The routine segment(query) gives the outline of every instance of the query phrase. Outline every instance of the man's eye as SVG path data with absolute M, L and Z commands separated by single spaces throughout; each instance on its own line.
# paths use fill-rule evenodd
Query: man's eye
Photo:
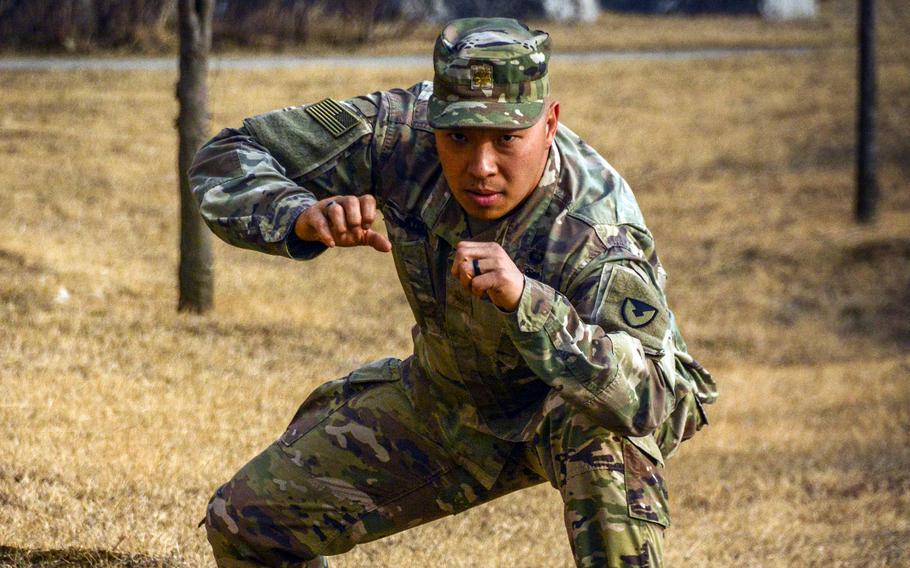
M 509 134 L 505 134 L 500 136 L 500 138 L 501 142 L 506 143 L 510 143 L 516 140 L 517 138 L 516 136 Z
M 450 139 L 455 142 L 461 143 L 466 141 L 466 136 L 462 133 L 461 133 L 454 132 L 449 134 Z

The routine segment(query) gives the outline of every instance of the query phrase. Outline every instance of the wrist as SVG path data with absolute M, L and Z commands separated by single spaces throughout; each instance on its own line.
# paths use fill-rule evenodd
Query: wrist
M 308 221 L 308 213 L 310 213 L 313 206 L 300 213 L 295 221 L 293 229 L 294 233 L 300 240 L 307 241 L 320 241 L 318 236 Z
M 513 314 L 519 308 L 524 291 L 525 281 L 523 273 L 519 282 L 515 285 L 510 287 L 510 291 L 500 296 L 497 301 L 493 302 L 500 311 L 505 314 Z
M 525 280 L 522 275 L 521 280 L 513 287 L 511 292 L 499 307 L 502 312 L 513 313 L 518 309 L 524 289 Z
M 306 210 L 298 215 L 293 224 L 286 238 L 287 255 L 292 258 L 302 260 L 306 260 L 314 258 L 320 254 L 328 247 L 320 241 L 306 238 L 301 234 L 306 226 L 302 221 Z
M 305 237 L 303 227 L 304 227 L 303 220 L 305 210 L 299 214 L 295 220 L 293 227 L 293 232 L 295 236 L 302 240 L 306 240 Z

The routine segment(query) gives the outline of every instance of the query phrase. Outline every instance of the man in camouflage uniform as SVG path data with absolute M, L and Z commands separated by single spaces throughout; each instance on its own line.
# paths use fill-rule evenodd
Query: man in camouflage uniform
M 365 245 L 392 255 L 414 318 L 414 354 L 405 360 L 383 359 L 322 385 L 306 399 L 281 437 L 215 492 L 207 510 L 206 527 L 219 566 L 326 566 L 325 557 L 545 481 L 560 491 L 571 548 L 578 566 L 661 566 L 663 529 L 670 523 L 662 461 L 706 421 L 700 407 L 716 395 L 711 378 L 688 354 L 663 293 L 664 272 L 630 187 L 603 158 L 558 121 L 559 105 L 548 93 L 549 36 L 512 20 L 475 18 L 450 22 L 436 41 L 434 81 L 342 101 L 327 100 L 248 118 L 242 128 L 224 130 L 200 150 L 190 174 L 205 220 L 219 237 L 238 246 L 306 261 L 332 247 Z M 370 228 L 379 209 L 389 237 Z

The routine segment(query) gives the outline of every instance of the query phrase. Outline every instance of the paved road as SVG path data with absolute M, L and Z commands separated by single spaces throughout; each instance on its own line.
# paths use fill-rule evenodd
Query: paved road
M 316 66 L 346 67 L 350 68 L 371 67 L 432 66 L 429 54 L 425 56 L 407 55 L 367 56 L 290 56 L 214 57 L 211 62 L 212 69 L 268 69 Z M 135 71 L 177 71 L 177 61 L 176 57 L 130 57 L 122 58 L 88 57 L 0 57 L 0 71 L 22 70 L 29 71 L 49 71 L 53 70 L 72 71 L 96 70 Z M 556 61 L 668 60 L 695 60 L 718 59 L 758 54 L 805 54 L 813 48 L 751 48 L 705 48 L 658 50 L 603 50 L 587 52 L 563 52 L 552 55 Z

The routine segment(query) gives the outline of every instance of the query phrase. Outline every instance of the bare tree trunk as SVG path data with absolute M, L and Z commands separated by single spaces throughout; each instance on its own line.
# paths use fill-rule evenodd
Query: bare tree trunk
M 178 22 L 180 42 L 179 77 L 177 85 L 177 96 L 180 108 L 177 123 L 179 138 L 178 174 L 180 189 L 180 207 L 181 211 L 179 281 L 179 294 L 178 311 L 207 312 L 213 305 L 213 259 L 210 232 L 203 222 L 190 189 L 187 173 L 196 152 L 209 136 L 206 83 L 208 54 L 211 46 L 211 28 L 214 0 L 178 0 Z
M 309 0 L 294 0 L 292 8 L 292 17 L 293 25 L 290 34 L 290 39 L 297 44 L 307 43 L 309 39 L 309 20 L 313 5 Z
M 874 0 L 860 0 L 859 5 L 858 32 L 859 53 L 858 62 L 858 83 L 857 164 L 855 219 L 862 224 L 873 221 L 877 214 L 879 195 L 878 179 L 876 169 L 875 116 L 876 102 L 875 35 L 875 11 Z

